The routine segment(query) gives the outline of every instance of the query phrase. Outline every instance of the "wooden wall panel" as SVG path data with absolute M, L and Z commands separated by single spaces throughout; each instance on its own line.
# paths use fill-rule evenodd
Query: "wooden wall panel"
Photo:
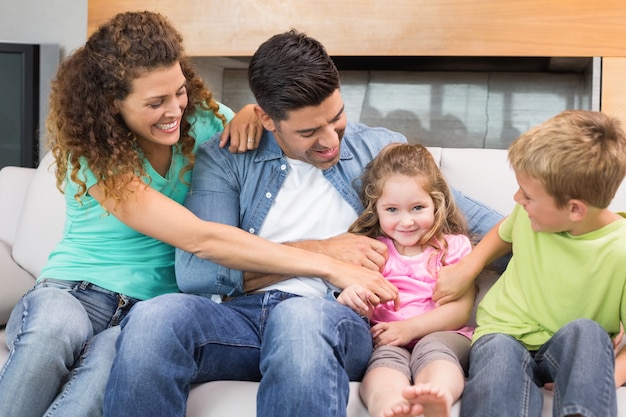
M 620 118 L 624 124 L 623 126 L 626 130 L 626 57 L 604 57 L 602 65 L 602 79 L 601 102 L 601 110 L 606 113 Z
M 148 9 L 166 14 L 183 33 L 188 53 L 199 56 L 250 56 L 260 43 L 272 35 L 294 27 L 323 41 L 331 55 L 469 56 L 626 56 L 626 2 L 621 0 L 384 0 L 177 0 L 89 0 L 88 15 L 88 33 L 119 11 Z

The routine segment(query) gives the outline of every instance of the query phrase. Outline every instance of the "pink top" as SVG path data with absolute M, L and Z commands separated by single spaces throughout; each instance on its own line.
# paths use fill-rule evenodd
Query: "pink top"
M 388 259 L 382 272 L 385 277 L 399 289 L 400 307 L 396 312 L 393 302 L 381 303 L 375 308 L 372 319 L 372 323 L 398 321 L 404 320 L 429 311 L 436 307 L 432 298 L 437 277 L 432 274 L 437 273 L 442 266 L 440 254 L 431 257 L 435 250 L 431 247 L 427 247 L 421 254 L 411 257 L 400 255 L 394 245 L 391 239 L 384 237 L 377 238 L 388 246 Z M 446 264 L 454 264 L 470 252 L 472 247 L 468 238 L 464 235 L 444 235 L 448 245 L 448 253 L 446 257 Z M 474 328 L 465 326 L 456 331 L 471 339 Z M 414 345 L 416 340 L 410 344 Z

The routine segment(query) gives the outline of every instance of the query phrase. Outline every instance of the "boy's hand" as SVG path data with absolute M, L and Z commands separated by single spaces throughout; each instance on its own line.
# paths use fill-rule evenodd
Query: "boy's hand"
M 462 261 L 455 264 L 445 266 L 440 270 L 433 295 L 433 298 L 437 306 L 443 305 L 450 302 L 458 299 L 466 292 L 473 282 L 473 277 L 468 275 L 464 270 Z

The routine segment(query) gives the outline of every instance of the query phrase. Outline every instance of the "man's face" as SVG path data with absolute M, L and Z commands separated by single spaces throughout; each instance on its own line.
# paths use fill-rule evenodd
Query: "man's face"
M 340 144 L 347 124 L 347 120 L 344 110 L 344 105 L 339 89 L 317 106 L 311 106 L 287 112 L 287 119 L 276 124 L 263 112 L 261 118 L 265 128 L 273 133 L 279 146 L 287 157 L 305 162 L 321 169 L 327 169 L 339 162 L 340 150 Z

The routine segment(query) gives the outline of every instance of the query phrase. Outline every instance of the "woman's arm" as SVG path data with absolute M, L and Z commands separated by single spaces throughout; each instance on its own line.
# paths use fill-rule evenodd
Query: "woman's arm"
M 130 197 L 119 202 L 108 199 L 104 200 L 102 191 L 98 185 L 92 186 L 88 191 L 102 206 L 124 223 L 133 229 L 191 253 L 201 258 L 236 269 L 268 273 L 317 277 L 321 277 L 338 286 L 345 286 L 356 281 L 374 293 L 383 301 L 396 299 L 398 290 L 376 271 L 339 261 L 327 256 L 271 242 L 232 226 L 201 220 L 186 208 L 158 192 L 136 178 L 129 184 Z
M 345 233 L 328 239 L 320 240 L 306 240 L 294 242 L 288 242 L 283 244 L 330 256 L 340 261 L 362 266 L 372 270 L 378 271 L 382 270 L 387 257 L 387 246 L 383 243 L 377 240 L 364 236 L 351 233 Z M 290 277 L 284 275 L 272 274 L 271 275 L 248 272 L 244 273 L 244 289 L 246 292 L 253 291 L 284 280 Z M 338 286 L 341 289 L 345 288 Z
M 228 148 L 231 153 L 241 153 L 258 148 L 263 131 L 263 127 L 254 110 L 255 104 L 248 104 L 243 107 L 225 127 L 220 137 L 219 147 L 222 148 L 228 144 Z

